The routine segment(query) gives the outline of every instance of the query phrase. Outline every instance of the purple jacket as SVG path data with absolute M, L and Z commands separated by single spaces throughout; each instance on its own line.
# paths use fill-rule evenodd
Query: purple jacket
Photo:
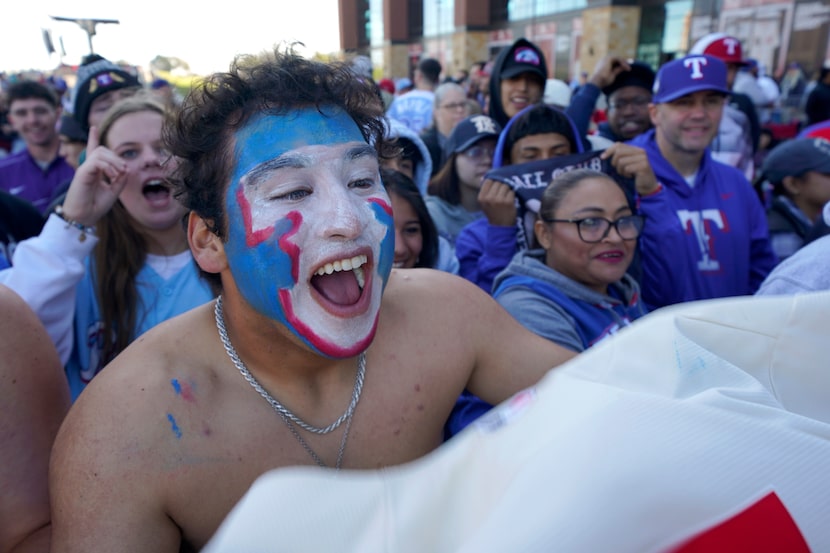
M 647 219 L 639 243 L 642 267 L 641 287 L 643 299 L 650 309 L 687 301 L 753 294 L 778 261 L 771 247 L 765 211 L 752 187 L 740 171 L 715 161 L 707 151 L 701 162 L 693 189 L 660 154 L 653 129 L 629 142 L 645 149 L 658 181 L 663 186 L 660 191 L 640 199 L 640 211 Z
M 28 201 L 43 214 L 53 198 L 54 192 L 73 178 L 75 170 L 59 155 L 43 171 L 26 149 L 14 154 L 10 155 L 0 160 L 0 188 L 19 198 Z

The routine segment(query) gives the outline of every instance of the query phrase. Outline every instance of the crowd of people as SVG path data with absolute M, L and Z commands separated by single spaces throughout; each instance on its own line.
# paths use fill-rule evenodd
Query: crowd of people
M 544 51 L 522 37 L 493 59 L 449 78 L 438 60 L 424 57 L 410 77 L 373 79 L 365 58 L 333 63 L 306 60 L 287 48 L 256 59 L 240 58 L 228 72 L 211 75 L 179 102 L 161 80 L 144 85 L 133 73 L 96 55 L 79 67 L 74 88 L 62 91 L 55 81 L 21 80 L 4 90 L 10 132 L 0 164 L 0 292 L 4 382 L 21 381 L 0 428 L 30 427 L 33 439 L 4 442 L 0 508 L 0 551 L 60 551 L 200 550 L 256 478 L 269 469 L 297 465 L 367 469 L 405 463 L 433 451 L 498 404 L 556 367 L 662 308 L 697 300 L 821 290 L 828 284 L 822 266 L 830 238 L 830 66 L 793 102 L 795 86 L 771 83 L 734 37 L 715 32 L 694 44 L 687 55 L 658 66 L 610 55 L 576 88 L 550 78 Z M 769 127 L 783 102 L 805 111 L 796 137 L 776 137 Z M 32 383 L 17 374 L 26 363 L 42 373 Z

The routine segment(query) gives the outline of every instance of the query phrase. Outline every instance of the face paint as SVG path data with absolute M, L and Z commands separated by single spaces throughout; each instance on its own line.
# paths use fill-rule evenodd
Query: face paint
M 245 300 L 260 313 L 284 325 L 315 352 L 331 357 L 351 357 L 366 349 L 374 337 L 382 293 L 394 258 L 394 233 L 389 200 L 380 182 L 376 152 L 366 142 L 350 115 L 329 106 L 322 115 L 315 107 L 279 115 L 259 115 L 236 134 L 235 154 L 238 161 L 226 198 L 229 225 L 228 242 L 225 246 L 232 275 Z
M 190 384 L 186 382 L 182 383 L 177 379 L 172 379 L 171 384 L 176 395 L 179 396 L 186 401 L 191 402 L 195 402 L 195 396 L 193 392 L 193 388 Z
M 173 415 L 167 412 L 167 418 L 171 426 L 172 431 L 177 440 L 181 439 L 182 435 L 182 432 L 175 419 Z

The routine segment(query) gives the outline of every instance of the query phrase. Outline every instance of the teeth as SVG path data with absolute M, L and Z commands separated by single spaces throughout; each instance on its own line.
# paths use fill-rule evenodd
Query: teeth
M 348 258 L 328 263 L 318 269 L 315 274 L 320 276 L 336 272 L 352 270 L 355 274 L 359 285 L 362 289 L 365 282 L 365 276 L 361 267 L 367 263 L 368 259 L 366 255 L 360 255 L 350 258 Z

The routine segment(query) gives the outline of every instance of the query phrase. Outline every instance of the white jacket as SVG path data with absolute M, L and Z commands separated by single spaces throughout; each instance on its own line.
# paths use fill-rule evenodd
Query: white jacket
M 51 214 L 40 235 L 26 240 L 18 244 L 12 260 L 12 267 L 0 272 L 0 283 L 14 290 L 31 307 L 45 327 L 57 349 L 62 365 L 67 363 L 73 347 L 73 325 L 76 287 L 86 272 L 85 261 L 97 243 L 97 238 L 68 224 L 56 215 Z

